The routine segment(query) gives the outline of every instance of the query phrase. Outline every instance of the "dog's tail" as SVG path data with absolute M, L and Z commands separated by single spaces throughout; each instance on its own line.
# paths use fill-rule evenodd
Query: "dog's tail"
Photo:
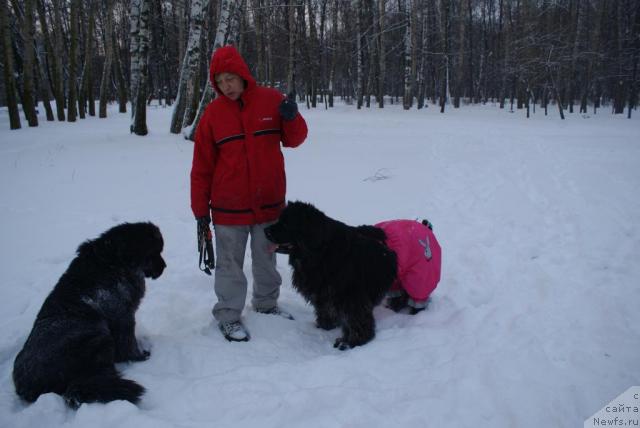
M 75 379 L 68 386 L 66 391 L 63 395 L 68 405 L 73 408 L 78 408 L 81 403 L 89 403 L 96 402 L 105 403 L 116 400 L 125 400 L 137 405 L 141 397 L 145 392 L 145 388 L 131 380 L 123 379 L 117 371 L 113 369 L 101 373 Z

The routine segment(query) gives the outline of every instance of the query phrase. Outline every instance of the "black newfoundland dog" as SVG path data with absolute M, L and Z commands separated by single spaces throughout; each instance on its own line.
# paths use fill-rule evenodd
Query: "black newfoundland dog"
M 135 313 L 145 292 L 145 277 L 158 278 L 166 266 L 162 257 L 163 239 L 160 230 L 151 223 L 126 223 L 114 227 L 95 239 L 84 242 L 77 250 L 77 255 L 44 302 L 25 345 L 15 359 L 13 377 L 17 394 L 28 402 L 34 402 L 41 394 L 52 392 L 62 395 L 69 406 L 76 408 L 83 402 L 108 402 L 114 400 L 125 400 L 136 404 L 146 389 L 133 381 L 121 378 L 114 364 L 118 362 L 147 360 L 151 353 L 139 348 L 135 335 Z
M 375 337 L 375 322 L 372 309 L 381 302 L 397 276 L 396 254 L 384 245 L 385 235 L 381 229 L 371 226 L 352 227 L 331 218 L 310 204 L 297 201 L 288 203 L 276 224 L 265 229 L 266 237 L 277 246 L 277 251 L 289 254 L 289 261 L 293 271 L 292 284 L 315 308 L 317 327 L 328 330 L 340 326 L 343 335 L 335 341 L 334 347 L 344 350 L 367 343 Z

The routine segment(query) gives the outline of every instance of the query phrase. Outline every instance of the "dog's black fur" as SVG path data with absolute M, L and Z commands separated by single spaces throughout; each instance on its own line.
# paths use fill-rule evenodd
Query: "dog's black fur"
M 368 343 L 375 335 L 375 322 L 372 309 L 381 302 L 397 275 L 396 254 L 383 244 L 386 237 L 384 231 L 373 226 L 352 227 L 330 218 L 311 204 L 297 201 L 288 203 L 277 222 L 264 230 L 268 239 L 289 254 L 289 262 L 293 269 L 293 286 L 314 306 L 317 326 L 327 330 L 340 326 L 342 330 L 342 336 L 336 340 L 334 346 L 342 350 Z
M 83 402 L 108 402 L 114 400 L 126 400 L 136 404 L 146 389 L 133 381 L 121 378 L 114 364 L 118 362 L 147 360 L 151 353 L 140 348 L 135 336 L 135 313 L 145 292 L 145 277 L 158 278 L 166 266 L 161 254 L 164 245 L 160 230 L 151 223 L 126 223 L 114 227 L 93 240 L 86 241 L 79 246 L 76 257 L 44 302 L 25 345 L 14 361 L 13 378 L 17 394 L 28 402 L 33 402 L 43 393 L 54 392 L 63 396 L 69 406 L 76 408 Z

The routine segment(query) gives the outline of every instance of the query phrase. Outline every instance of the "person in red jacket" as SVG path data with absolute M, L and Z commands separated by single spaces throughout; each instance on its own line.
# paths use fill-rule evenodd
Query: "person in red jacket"
M 281 147 L 298 147 L 307 137 L 307 126 L 293 98 L 284 97 L 278 90 L 257 85 L 244 60 L 232 45 L 216 49 L 210 64 L 210 80 L 218 95 L 207 107 L 196 129 L 191 176 L 191 207 L 201 230 L 213 220 L 216 250 L 218 257 L 215 273 L 215 290 L 218 300 L 212 311 L 222 333 L 229 341 L 249 341 L 250 334 L 240 320 L 247 293 L 247 281 L 243 269 L 246 245 L 250 235 L 253 282 L 252 306 L 258 312 L 280 315 L 290 320 L 294 317 L 277 307 L 281 278 L 276 269 L 276 255 L 269 250 L 269 244 L 264 234 L 264 228 L 276 221 L 285 204 L 286 181 L 284 163 Z

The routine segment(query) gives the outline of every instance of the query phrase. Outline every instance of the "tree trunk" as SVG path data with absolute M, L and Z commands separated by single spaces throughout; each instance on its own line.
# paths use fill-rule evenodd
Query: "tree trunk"
M 99 104 L 99 118 L 107 118 L 107 109 L 108 95 L 111 84 L 111 73 L 113 57 L 113 39 L 112 35 L 113 31 L 113 0 L 104 0 L 104 33 L 105 57 L 100 85 Z
M 51 87 L 56 103 L 56 112 L 58 121 L 65 121 L 65 114 L 64 105 L 65 101 L 61 70 L 62 70 L 61 60 L 62 56 L 60 52 L 55 48 L 52 42 L 51 37 L 46 19 L 46 14 L 43 0 L 38 0 L 37 3 L 40 26 L 40 31 L 42 31 L 46 52 L 47 61 L 51 64 Z M 62 30 L 58 29 L 53 32 L 54 35 Z M 54 15 L 60 15 L 57 11 Z
M 638 104 L 638 69 L 640 58 L 640 6 L 636 5 L 635 16 L 633 24 L 633 33 L 635 36 L 633 42 L 633 70 L 631 76 L 631 81 L 629 93 L 628 114 L 627 116 L 630 120 L 632 109 L 636 108 Z
M 615 54 L 615 60 L 617 67 L 617 75 L 615 78 L 613 93 L 614 93 L 614 114 L 624 114 L 625 98 L 625 87 L 623 77 L 626 74 L 623 68 L 623 49 L 624 51 L 623 19 L 622 2 L 620 1 L 613 4 L 614 9 L 615 7 L 617 32 L 616 31 Z
M 504 56 L 502 70 L 502 82 L 499 95 L 500 107 L 501 109 L 504 108 L 506 96 L 508 76 L 508 72 L 507 70 L 510 65 L 510 42 L 511 44 L 510 35 L 510 25 L 506 31 L 504 31 L 505 35 L 506 36 L 502 36 L 503 32 L 502 23 L 500 25 L 500 37 L 503 37 L 502 42 L 504 49 Z M 505 13 L 502 0 L 500 2 L 500 17 L 501 23 Z M 507 2 L 508 13 L 510 14 L 510 9 L 509 2 Z
M 265 44 L 266 70 L 265 81 L 270 83 L 270 85 L 275 85 L 275 73 L 274 69 L 276 60 L 273 52 L 274 46 L 274 39 L 273 41 L 275 30 L 275 22 L 277 22 L 275 14 L 270 14 L 267 20 L 268 24 L 265 29 L 266 37 Z
M 69 87 L 68 110 L 68 115 L 67 120 L 70 122 L 75 122 L 77 115 L 77 58 L 78 36 L 78 11 L 80 4 L 80 0 L 71 0 L 70 13 L 70 28 L 69 32 L 70 38 L 69 63 Z
M 374 94 L 377 93 L 376 81 L 377 53 L 377 35 L 374 34 L 377 20 L 377 5 L 374 0 L 365 1 L 367 6 L 365 20 L 367 26 L 370 30 L 366 36 L 367 44 L 368 61 L 367 82 L 365 88 L 365 104 L 367 108 L 371 108 L 371 99 Z
M 334 107 L 334 96 L 335 74 L 337 58 L 337 39 L 338 17 L 338 0 L 333 1 L 332 16 L 332 24 L 331 53 L 331 61 L 329 73 L 328 94 L 328 99 L 329 107 Z
M 147 135 L 146 111 L 148 68 L 149 30 L 150 0 L 132 0 L 132 22 L 131 26 L 132 44 L 132 60 L 131 75 L 133 84 L 131 93 L 132 115 L 131 132 L 137 135 L 142 136 Z M 133 40 L 134 36 L 137 40 L 134 44 Z M 133 23 L 136 18 L 138 20 L 136 24 Z M 137 47 L 135 52 L 133 46 Z
M 474 57 L 473 38 L 473 15 L 472 11 L 471 0 L 467 0 L 467 5 L 468 19 L 467 26 L 469 45 L 469 51 L 467 65 L 468 63 L 468 74 L 467 78 L 468 86 L 468 95 L 470 103 L 475 99 L 474 82 L 474 76 L 473 61 Z
M 55 93 L 59 91 L 59 95 L 55 98 L 60 101 L 60 107 L 57 106 L 57 115 L 59 121 L 65 121 L 66 120 L 64 108 L 67 106 L 68 99 L 68 95 L 65 91 L 64 68 L 63 63 L 62 63 L 65 57 L 64 52 L 65 48 L 64 43 L 64 29 L 62 17 L 62 9 L 61 0 L 53 0 L 54 32 L 54 54 L 56 57 L 56 61 L 54 65 L 56 69 L 54 75 L 57 75 L 57 83 L 54 83 L 59 87 L 54 89 Z
M 77 94 L 78 104 L 78 114 L 81 120 L 86 118 L 86 93 L 84 88 L 85 82 L 84 66 L 88 55 L 85 48 L 85 61 L 83 61 L 82 68 L 79 75 L 79 89 Z M 84 19 L 84 11 L 83 2 L 79 2 L 78 17 L 78 39 L 84 41 L 84 45 L 86 48 L 86 44 L 89 39 L 86 29 L 87 25 Z M 86 0 L 89 4 L 91 0 Z
M 455 86 L 455 94 L 453 102 L 454 108 L 459 108 L 460 106 L 461 99 L 464 95 L 464 89 L 463 85 L 466 59 L 465 54 L 465 38 L 466 32 L 465 28 L 466 20 L 462 17 L 463 3 L 466 0 L 459 0 L 458 9 L 460 13 L 459 19 L 458 48 L 458 55 L 456 68 L 454 88 Z
M 405 6 L 406 25 L 404 35 L 404 77 L 403 106 L 403 110 L 408 110 L 411 108 L 413 100 L 412 82 L 413 57 L 412 59 L 413 45 L 413 31 L 412 26 L 414 25 L 413 8 L 410 1 Z
M 219 19 L 213 46 L 213 52 L 222 46 L 224 42 L 224 38 L 228 28 L 230 11 L 230 0 L 221 0 Z M 213 98 L 214 92 L 212 85 L 213 83 L 208 80 L 202 95 L 193 124 L 191 127 L 188 137 L 189 140 L 194 141 L 195 137 L 195 133 L 198 124 L 206 107 Z
M 309 19 L 309 39 L 307 47 L 308 51 L 310 82 L 309 80 L 310 88 L 311 107 L 315 108 L 317 104 L 317 84 L 319 71 L 318 68 L 318 56 L 320 54 L 317 42 L 318 38 L 316 24 L 316 19 L 315 8 L 311 0 L 307 0 L 307 12 Z
M 140 24 L 142 4 L 142 0 L 131 0 L 130 21 L 130 44 L 129 48 L 130 60 L 130 75 L 129 96 L 132 106 L 132 114 L 135 109 L 134 104 L 135 103 L 134 96 L 137 95 L 137 89 L 140 82 L 140 70 L 139 70 L 141 61 L 139 57 L 140 53 L 139 45 L 140 43 Z
M 253 12 L 255 26 L 256 40 L 256 67 L 255 71 L 256 75 L 256 79 L 259 84 L 264 84 L 265 80 L 264 44 L 263 32 L 264 30 L 263 17 L 265 12 L 262 5 L 262 0 L 252 0 Z
M 442 20 L 441 18 L 443 49 L 444 53 L 443 57 L 444 61 L 444 75 L 441 84 L 441 97 L 440 101 L 441 113 L 444 113 L 446 104 L 449 98 L 449 76 L 450 64 L 449 60 L 450 44 L 450 0 L 443 0 L 442 9 Z
M 126 66 L 121 59 L 121 51 L 114 32 L 112 39 L 112 55 L 113 59 L 111 72 L 115 74 L 115 78 L 119 109 L 119 113 L 127 113 L 127 103 L 129 98 L 126 81 L 125 80 L 123 70 Z
M 152 25 L 153 33 L 152 31 L 153 53 L 155 56 L 155 67 L 157 90 L 156 95 L 161 105 L 164 98 L 166 106 L 170 104 L 169 96 L 170 90 L 170 75 L 168 67 L 169 61 L 169 55 L 165 25 L 162 9 L 162 0 L 152 0 L 152 8 L 153 12 Z
M 178 60 L 180 61 L 184 59 L 185 55 L 186 42 L 185 27 L 187 12 L 185 8 L 187 3 L 188 2 L 182 1 L 178 1 L 174 3 L 172 2 L 174 14 L 175 27 L 177 28 L 177 34 Z M 179 61 L 178 67 L 182 68 L 182 63 Z
M 20 129 L 21 125 L 17 100 L 16 93 L 16 84 L 14 72 L 13 59 L 14 54 L 11 42 L 8 12 L 7 0 L 0 0 L 0 36 L 2 39 L 2 55 L 4 82 L 5 89 L 9 114 L 10 129 Z
M 287 0 L 288 10 L 288 32 L 289 48 L 288 55 L 287 78 L 287 93 L 295 95 L 296 91 L 295 84 L 295 52 L 296 36 L 295 13 L 297 5 L 297 0 Z
M 320 62 L 319 66 L 320 70 L 320 92 L 321 102 L 324 103 L 325 109 L 328 109 L 327 86 L 327 72 L 328 68 L 327 61 L 328 60 L 327 55 L 326 38 L 327 8 L 328 0 L 322 0 L 320 8 L 319 44 L 319 48 Z
M 428 20 L 428 10 L 423 9 L 421 19 L 422 24 L 421 27 L 421 45 L 420 63 L 417 75 L 417 94 L 418 98 L 417 103 L 417 108 L 419 109 L 423 108 L 425 104 L 426 80 L 426 60 L 427 56 L 425 52 L 429 52 L 428 27 L 429 29 Z
M 34 70 L 35 62 L 34 39 L 34 0 L 24 0 L 24 13 L 22 31 L 22 35 L 24 48 L 23 61 L 23 74 L 22 78 L 23 86 L 23 92 L 22 103 L 25 116 L 29 126 L 32 127 L 38 126 L 38 120 L 36 111 L 37 97 L 36 99 Z
M 48 80 L 46 76 L 46 72 L 43 59 L 42 61 L 36 53 L 35 59 L 36 63 L 36 68 L 38 72 L 38 78 L 36 83 L 39 89 L 41 96 L 42 102 L 44 106 L 46 114 L 46 121 L 54 121 L 55 119 L 52 108 L 50 103 L 51 95 L 51 89 Z M 42 57 L 46 54 L 42 53 Z
M 385 42 L 384 34 L 386 30 L 385 26 L 386 6 L 386 0 L 377 0 L 378 14 L 378 37 L 379 55 L 378 59 L 379 63 L 379 71 L 378 82 L 377 99 L 379 108 L 384 108 L 384 88 L 386 67 Z
M 170 132 L 177 134 L 181 132 L 184 125 L 185 112 L 190 104 L 194 95 L 193 90 L 194 76 L 197 71 L 200 52 L 200 41 L 203 23 L 203 11 L 209 0 L 193 0 L 191 7 L 191 19 L 189 31 L 189 39 L 182 63 L 177 94 L 174 107 L 170 128 Z
M 86 22 L 87 31 L 86 32 L 85 45 L 84 49 L 85 53 L 81 83 L 81 112 L 86 108 L 86 104 L 88 103 L 88 111 L 91 116 L 95 116 L 95 101 L 93 95 L 93 76 L 92 63 L 94 48 L 94 22 L 95 0 L 88 0 Z
M 356 98 L 357 108 L 361 109 L 363 102 L 363 82 L 364 78 L 363 65 L 363 51 L 362 40 L 363 36 L 362 31 L 362 9 L 363 5 L 361 0 L 353 0 L 353 9 L 356 16 L 356 80 L 355 84 L 356 92 Z

